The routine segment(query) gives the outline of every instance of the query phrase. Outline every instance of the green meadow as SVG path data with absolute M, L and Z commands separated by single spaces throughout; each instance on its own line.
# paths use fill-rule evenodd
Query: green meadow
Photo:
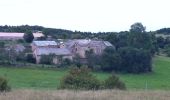
M 10 86 L 14 89 L 57 89 L 60 83 L 60 79 L 65 75 L 67 74 L 68 70 L 60 69 L 49 69 L 29 68 L 17 68 L 5 67 L 1 66 L 0 69 L 0 76 L 6 76 L 9 81 Z M 161 56 L 156 56 L 153 60 L 153 71 L 152 73 L 142 74 L 118 74 L 118 75 L 123 82 L 125 82 L 126 85 L 128 89 L 140 89 L 159 90 L 170 90 L 170 58 Z M 94 71 L 94 75 L 96 75 L 98 79 L 103 80 L 107 78 L 110 74 L 111 73 L 95 72 Z

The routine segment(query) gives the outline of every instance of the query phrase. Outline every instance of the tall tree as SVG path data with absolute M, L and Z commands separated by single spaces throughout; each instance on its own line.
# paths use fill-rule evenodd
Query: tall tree
M 141 24 L 143 23 L 138 22 L 136 23 L 135 23 L 132 25 L 131 26 L 130 32 L 135 33 L 144 33 L 146 28 Z
M 23 37 L 24 39 L 27 43 L 31 43 L 33 41 L 34 37 L 32 32 L 31 31 L 27 31 L 24 35 Z

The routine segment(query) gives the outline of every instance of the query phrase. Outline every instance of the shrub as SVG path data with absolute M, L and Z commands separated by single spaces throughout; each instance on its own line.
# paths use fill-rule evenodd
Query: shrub
M 11 88 L 10 87 L 8 84 L 8 82 L 6 78 L 2 77 L 0 77 L 0 92 L 3 92 L 10 91 Z
M 22 39 L 20 39 L 16 41 L 18 42 L 16 43 L 22 43 L 26 42 Z
M 123 90 L 127 88 L 126 87 L 125 84 L 121 81 L 119 79 L 115 74 L 112 74 L 111 76 L 107 78 L 104 82 L 104 88 L 107 89 L 119 89 Z
M 95 90 L 99 89 L 101 85 L 99 80 L 97 80 L 97 78 L 90 73 L 90 71 L 87 67 L 83 67 L 79 68 L 75 67 L 77 68 L 72 68 L 69 73 L 69 74 L 64 77 L 61 81 L 61 84 L 59 88 L 64 89 L 73 89 L 88 90 Z
M 29 53 L 26 55 L 26 61 L 30 63 L 36 63 L 36 60 L 33 56 L 33 54 Z
M 50 65 L 53 64 L 53 60 L 55 56 L 55 54 L 52 54 L 48 55 L 41 55 L 40 63 L 42 64 L 46 64 Z

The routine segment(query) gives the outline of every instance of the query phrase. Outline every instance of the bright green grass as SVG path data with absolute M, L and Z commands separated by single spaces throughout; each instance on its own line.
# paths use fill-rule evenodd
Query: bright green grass
M 152 73 L 136 75 L 133 74 L 119 75 L 121 78 L 126 84 L 128 88 L 133 89 L 157 89 L 170 90 L 170 58 L 161 56 L 156 56 L 153 61 L 153 71 Z
M 60 80 L 67 72 L 67 70 L 60 70 L 62 69 L 56 70 L 51 70 L 39 69 L 13 68 L 7 68 L 4 67 L 0 68 L 0 76 L 6 76 L 9 80 L 9 82 L 12 87 L 13 88 L 18 89 L 18 88 L 45 89 L 56 89 L 59 84 L 60 84 Z M 121 80 L 124 81 L 128 89 L 146 89 L 170 90 L 170 58 L 160 56 L 156 56 L 153 62 L 153 73 L 143 74 L 136 75 L 132 74 L 121 74 L 117 75 L 120 76 Z M 94 73 L 97 77 L 98 79 L 103 80 L 107 78 L 110 74 L 109 73 L 105 73 L 99 72 L 101 73 Z
M 10 85 L 13 88 L 32 88 L 39 89 L 43 88 L 56 89 L 58 84 L 59 84 L 61 77 L 63 77 L 65 75 L 67 71 L 63 70 L 50 70 L 36 69 L 32 69 L 16 68 L 6 68 L 2 67 L 4 68 L 0 68 L 0 76 L 4 76 L 8 78 Z

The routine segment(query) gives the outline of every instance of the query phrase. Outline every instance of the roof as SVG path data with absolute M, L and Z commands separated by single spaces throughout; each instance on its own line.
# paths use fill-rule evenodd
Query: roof
M 104 44 L 107 46 L 113 46 L 110 42 L 106 41 L 104 41 Z
M 37 46 L 57 46 L 58 44 L 54 41 L 33 41 L 33 45 L 34 44 Z
M 37 55 L 47 55 L 51 54 L 60 55 L 71 55 L 71 53 L 68 49 L 64 48 L 47 48 L 43 47 L 45 48 L 41 47 L 43 48 L 39 48 L 35 49 L 37 50 Z
M 23 37 L 25 33 L 19 33 L 13 32 L 15 33 L 11 32 L 0 32 L 0 37 Z M 41 33 L 33 33 L 33 34 L 35 38 L 40 37 L 42 37 L 45 36 Z
M 75 43 L 76 43 L 81 46 L 85 46 L 89 45 L 93 46 L 98 45 L 103 45 L 103 44 L 107 46 L 113 46 L 110 42 L 106 41 L 94 40 L 80 39 L 74 39 L 76 40 L 71 40 L 67 41 L 66 45 L 69 47 L 73 46 Z

